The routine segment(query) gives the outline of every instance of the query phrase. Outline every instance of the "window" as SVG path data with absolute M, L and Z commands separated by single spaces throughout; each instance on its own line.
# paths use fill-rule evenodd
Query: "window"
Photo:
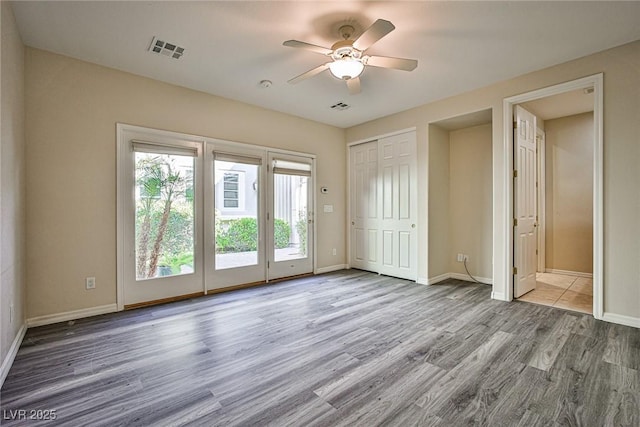
M 223 204 L 224 208 L 233 208 L 238 209 L 240 206 L 240 173 L 227 171 L 228 172 L 224 172 L 223 181 Z

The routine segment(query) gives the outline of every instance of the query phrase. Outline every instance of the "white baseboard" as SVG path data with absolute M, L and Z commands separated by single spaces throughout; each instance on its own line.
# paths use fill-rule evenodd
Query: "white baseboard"
M 496 300 L 505 301 L 509 301 L 507 298 L 505 293 L 501 292 L 492 291 L 491 298 Z
M 603 315 L 601 320 L 609 322 L 623 325 L 638 328 L 640 328 L 640 318 L 622 315 L 616 314 L 615 313 L 605 312 Z
M 465 281 L 474 282 L 467 274 L 448 272 L 450 273 L 445 273 L 428 279 L 428 284 L 431 285 L 451 278 Z M 484 284 L 492 285 L 494 281 L 490 278 L 487 278 L 474 276 L 478 281 Z
M 321 274 L 340 270 L 347 269 L 348 269 L 348 265 L 346 264 L 337 264 L 339 265 L 335 265 L 324 267 L 320 267 L 315 270 L 314 274 Z
M 0 388 L 1 388 L 7 376 L 23 340 L 27 330 L 27 324 L 23 323 L 12 343 L 12 344 L 0 367 Z
M 449 273 L 449 277 L 454 279 L 472 282 L 474 281 L 469 277 L 469 275 L 461 273 Z M 475 279 L 480 282 L 484 284 L 492 285 L 494 281 L 490 278 L 486 278 L 477 276 L 474 276 Z
M 448 279 L 451 277 L 450 274 L 451 273 L 446 273 L 433 277 L 429 278 L 427 283 L 430 285 L 435 284 Z
M 82 318 L 114 312 L 118 311 L 117 305 L 116 303 L 72 311 L 35 317 L 27 319 L 27 327 L 33 327 L 47 325 Z
M 547 269 L 549 268 L 545 269 L 545 273 L 549 273 L 566 275 L 578 277 L 592 278 L 593 274 L 592 273 L 588 273 L 571 271 L 555 269 Z

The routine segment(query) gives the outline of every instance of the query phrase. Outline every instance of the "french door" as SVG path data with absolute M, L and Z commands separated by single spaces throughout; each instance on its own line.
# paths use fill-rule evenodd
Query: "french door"
M 279 153 L 269 153 L 268 157 L 269 165 L 269 205 L 268 226 L 269 234 L 268 243 L 269 247 L 268 276 L 269 280 L 313 272 L 313 211 L 312 170 L 313 162 L 311 158 Z
M 265 154 L 263 150 L 241 147 L 237 145 L 213 142 L 207 144 L 206 154 L 205 217 L 207 221 L 205 225 L 206 282 L 207 290 L 265 281 L 266 258 L 265 243 L 265 203 L 264 190 Z
M 203 262 L 201 242 L 202 228 L 202 144 L 197 141 L 126 129 L 121 131 L 122 143 L 119 148 L 119 239 L 119 293 L 118 304 L 120 308 L 202 292 L 203 274 Z
M 313 158 L 282 152 L 272 152 L 260 147 L 201 138 L 125 125 L 118 125 L 118 303 L 119 309 L 166 300 L 313 272 Z

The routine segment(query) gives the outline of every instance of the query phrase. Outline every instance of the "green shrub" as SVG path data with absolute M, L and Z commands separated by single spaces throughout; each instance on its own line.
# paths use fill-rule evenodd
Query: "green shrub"
M 229 220 L 220 220 L 216 219 L 216 253 L 257 251 L 258 242 L 258 227 L 256 218 L 248 217 L 244 218 Z M 279 249 L 284 248 L 289 246 L 290 236 L 290 227 L 288 223 L 280 219 L 274 219 L 274 239 L 275 247 Z
M 276 218 L 274 221 L 274 243 L 276 248 L 279 249 L 288 247 L 290 242 L 290 225 L 285 221 L 281 219 Z
M 186 265 L 194 267 L 194 257 L 193 253 L 182 253 L 177 255 L 169 257 L 163 257 L 161 263 L 163 266 L 165 265 L 171 268 L 171 274 L 181 274 L 181 266 Z
M 298 221 L 296 223 L 296 230 L 298 234 L 300 243 L 300 253 L 306 256 L 307 252 L 307 240 L 308 220 L 307 216 L 306 211 L 300 212 Z
M 258 243 L 258 228 L 256 219 L 247 217 L 229 221 L 227 230 L 226 230 L 228 242 L 226 251 L 239 252 L 256 251 Z

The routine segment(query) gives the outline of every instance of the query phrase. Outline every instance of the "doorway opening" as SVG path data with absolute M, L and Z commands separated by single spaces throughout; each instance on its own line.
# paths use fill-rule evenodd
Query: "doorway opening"
M 602 317 L 602 253 L 602 75 L 597 75 L 510 98 L 504 100 L 505 128 L 505 154 L 508 166 L 505 175 L 507 193 L 505 211 L 512 222 L 507 221 L 507 246 L 504 251 L 508 256 L 508 299 L 518 298 L 522 300 L 593 314 L 597 319 Z M 528 151 L 527 146 L 532 148 L 533 153 Z

